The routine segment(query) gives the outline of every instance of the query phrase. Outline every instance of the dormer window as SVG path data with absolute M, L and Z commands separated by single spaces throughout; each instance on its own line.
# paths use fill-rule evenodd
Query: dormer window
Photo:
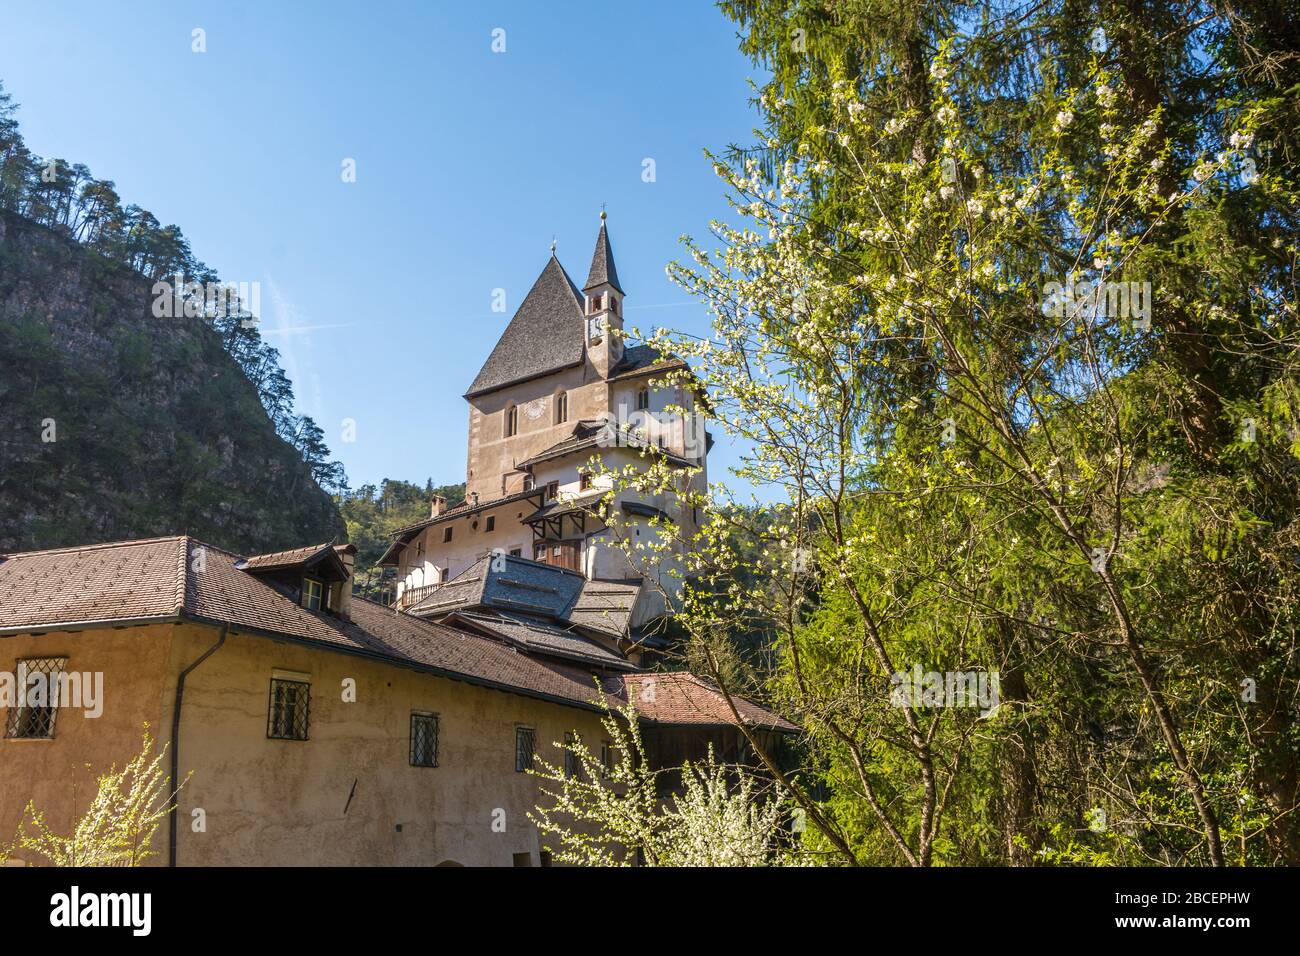
M 302 590 L 302 606 L 310 610 L 321 610 L 323 597 L 323 585 L 320 580 L 304 576 Z

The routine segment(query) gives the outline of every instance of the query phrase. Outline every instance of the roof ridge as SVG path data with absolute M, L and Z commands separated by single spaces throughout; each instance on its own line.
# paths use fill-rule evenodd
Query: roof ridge
M 190 565 L 189 554 L 189 543 L 191 539 L 189 535 L 181 535 L 178 540 L 178 556 L 180 564 L 176 585 L 175 604 L 178 614 L 186 609 L 188 601 Z
M 189 535 L 181 534 L 138 539 L 129 539 L 107 542 L 103 542 L 91 545 L 71 546 L 20 551 L 6 551 L 0 552 L 7 558 L 12 558 L 33 555 L 81 552 L 122 547 L 134 545 L 155 544 L 189 538 Z

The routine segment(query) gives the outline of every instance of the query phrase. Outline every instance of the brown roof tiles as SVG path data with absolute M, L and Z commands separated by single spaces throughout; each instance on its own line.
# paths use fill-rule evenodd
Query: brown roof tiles
M 184 536 L 0 555 L 0 634 L 100 624 L 188 619 L 231 626 L 237 630 L 300 641 L 507 691 L 597 710 L 602 696 L 590 671 L 533 657 L 502 641 L 438 624 L 353 596 L 350 620 L 304 608 L 266 580 L 240 569 L 240 556 Z M 668 724 L 730 724 L 730 712 L 716 688 L 688 672 L 628 674 L 606 680 L 603 692 L 625 700 L 628 691 L 645 719 Z M 754 703 L 735 697 L 741 716 L 752 725 L 792 730 L 797 728 Z M 328 545 L 280 553 L 313 552 Z

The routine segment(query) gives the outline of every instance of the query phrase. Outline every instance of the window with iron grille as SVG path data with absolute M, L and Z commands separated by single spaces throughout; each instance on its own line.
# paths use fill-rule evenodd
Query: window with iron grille
M 8 709 L 6 725 L 6 738 L 38 739 L 54 737 L 55 720 L 59 703 L 60 677 L 67 659 L 62 657 L 22 659 L 17 661 L 17 700 Z
M 581 763 L 574 749 L 582 744 L 580 738 L 575 732 L 566 732 L 565 736 L 564 759 L 564 775 L 569 778 L 576 778 L 580 776 L 581 768 Z
M 608 741 L 603 741 L 601 746 L 600 759 L 602 770 L 602 775 L 608 777 L 614 769 L 614 749 L 612 743 Z
M 532 769 L 535 751 L 535 732 L 533 728 L 525 727 L 516 727 L 516 772 L 523 772 Z
M 272 678 L 270 688 L 269 714 L 267 734 L 269 738 L 303 740 L 308 738 L 310 684 L 300 681 Z
M 438 715 L 427 713 L 412 713 L 410 733 L 410 766 L 437 767 L 438 731 Z

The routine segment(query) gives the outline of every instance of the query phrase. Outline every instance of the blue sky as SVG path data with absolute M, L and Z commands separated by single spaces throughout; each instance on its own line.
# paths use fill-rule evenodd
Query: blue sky
M 585 279 L 603 201 L 631 324 L 706 331 L 706 312 L 664 277 L 664 264 L 682 256 L 680 234 L 705 235 L 709 219 L 727 215 L 723 191 L 701 151 L 750 141 L 756 122 L 747 81 L 757 70 L 738 53 L 734 25 L 708 3 L 402 3 L 134 2 L 128 6 L 99 1 L 10 5 L 0 36 L 0 80 L 18 103 L 21 128 L 33 153 L 87 164 L 97 177 L 114 180 L 121 196 L 182 227 L 196 255 L 231 282 L 261 282 L 263 330 L 294 382 L 299 410 L 318 420 L 355 486 L 389 477 L 451 483 L 464 478 L 467 414 L 462 394 L 543 265 L 554 235 L 561 261 L 579 284 Z M 711 478 L 720 480 L 737 453 L 721 436 L 710 460 Z M 357 182 L 344 183 L 340 172 L 347 157 L 356 161 Z M 507 313 L 490 309 L 495 288 L 506 289 Z M 356 420 L 356 442 L 341 442 L 342 420 Z M 205 30 L 207 53 L 191 52 L 194 28 Z M 504 30 L 505 53 L 491 51 L 495 29 Z M 654 159 L 655 182 L 642 181 L 644 159 Z

